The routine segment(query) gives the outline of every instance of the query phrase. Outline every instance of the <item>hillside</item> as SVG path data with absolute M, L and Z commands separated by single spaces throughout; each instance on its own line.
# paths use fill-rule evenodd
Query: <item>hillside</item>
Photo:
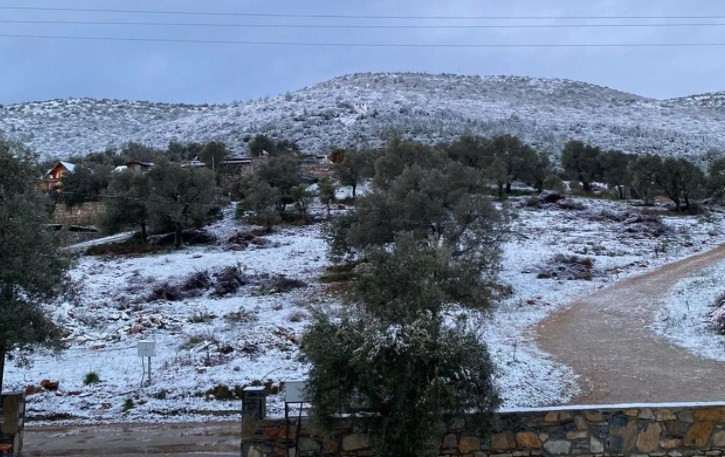
M 464 133 L 487 135 L 510 132 L 537 146 L 556 151 L 569 139 L 579 139 L 607 148 L 616 148 L 635 153 L 652 152 L 667 155 L 699 156 L 714 148 L 725 149 L 725 112 L 711 108 L 722 106 L 725 95 L 712 94 L 660 101 L 576 81 L 503 76 L 481 77 L 475 76 L 379 73 L 346 75 L 284 95 L 223 105 L 189 105 L 109 100 L 67 99 L 0 106 L 0 131 L 31 146 L 45 156 L 65 156 L 117 147 L 130 140 L 164 148 L 172 139 L 183 142 L 222 140 L 240 154 L 246 153 L 245 141 L 259 132 L 297 141 L 305 153 L 319 153 L 334 146 L 378 144 L 393 134 L 428 142 L 445 141 Z

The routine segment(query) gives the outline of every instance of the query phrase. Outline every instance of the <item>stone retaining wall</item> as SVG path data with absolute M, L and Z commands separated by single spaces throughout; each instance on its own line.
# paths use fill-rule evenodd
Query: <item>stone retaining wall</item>
M 574 455 L 579 456 L 649 456 L 653 457 L 708 456 L 725 456 L 725 403 L 709 404 L 633 405 L 530 409 L 498 413 L 495 429 L 489 438 L 483 440 L 476 431 L 468 427 L 464 417 L 450 421 L 448 431 L 442 438 L 438 455 L 472 457 L 510 457 Z M 270 418 L 259 420 L 248 418 L 243 423 L 243 455 L 247 457 L 328 456 L 373 457 L 365 431 L 354 428 L 349 419 L 339 419 L 333 430 L 326 432 L 315 430 L 304 418 L 300 426 L 298 452 L 294 451 L 297 429 L 294 419 L 289 426 L 283 418 Z
M 56 204 L 52 216 L 52 221 L 57 224 L 83 226 L 94 226 L 99 224 L 105 212 L 105 206 L 99 202 L 86 202 L 81 204 L 70 207 L 63 203 Z

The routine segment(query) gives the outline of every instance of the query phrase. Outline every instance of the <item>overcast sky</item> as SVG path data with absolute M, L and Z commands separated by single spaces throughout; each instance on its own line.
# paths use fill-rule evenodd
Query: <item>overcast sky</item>
M 387 48 L 262 46 L 258 45 L 54 40 L 0 37 L 0 104 L 68 97 L 88 97 L 198 103 L 221 103 L 283 93 L 351 72 L 402 71 L 486 75 L 499 74 L 565 78 L 585 81 L 660 99 L 725 89 L 725 47 L 657 48 Z M 95 13 L 0 10 L 0 34 L 114 37 L 150 37 L 210 40 L 375 43 L 662 43 L 725 42 L 725 27 L 533 29 L 310 29 L 171 27 L 130 25 L 12 24 L 2 20 L 48 20 L 182 22 L 246 24 L 452 24 L 643 23 L 663 21 L 614 19 L 550 21 L 497 21 L 316 19 Z M 725 16 L 724 0 L 510 0 L 359 0 L 64 0 L 0 0 L 0 6 L 29 6 L 219 12 L 368 15 L 467 16 L 479 15 L 588 16 L 684 15 Z M 678 20 L 683 23 L 725 22 L 725 19 Z

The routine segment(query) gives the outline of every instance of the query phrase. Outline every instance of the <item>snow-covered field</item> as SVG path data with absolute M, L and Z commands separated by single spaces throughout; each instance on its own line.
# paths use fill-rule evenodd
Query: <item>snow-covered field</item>
M 674 343 L 698 355 L 720 361 L 725 361 L 725 336 L 716 332 L 712 325 L 711 316 L 714 310 L 714 305 L 719 297 L 725 292 L 725 262 L 721 262 L 693 276 L 681 280 L 676 283 L 664 301 L 664 305 L 653 326 L 655 331 L 669 339 Z
M 42 392 L 29 396 L 28 416 L 37 420 L 108 421 L 168 421 L 213 420 L 238 416 L 240 401 L 217 401 L 206 392 L 220 383 L 232 387 L 270 379 L 277 382 L 304 378 L 305 368 L 296 360 L 298 339 L 308 318 L 308 305 L 322 303 L 334 309 L 337 300 L 318 279 L 328 263 L 319 226 L 282 228 L 264 237 L 267 243 L 236 249 L 227 241 L 235 232 L 251 230 L 228 218 L 209 228 L 219 238 L 218 244 L 159 254 L 134 257 L 81 257 L 71 275 L 84 286 L 77 300 L 57 305 L 53 316 L 70 330 L 69 348 L 59 355 L 35 354 L 31 368 L 9 363 L 5 387 L 21 389 L 48 379 L 61 382 L 59 392 Z M 657 238 L 648 236 L 636 216 L 640 210 L 620 202 L 580 199 L 580 209 L 563 209 L 555 204 L 527 207 L 524 198 L 511 200 L 519 216 L 514 224 L 517 235 L 505 245 L 501 280 L 513 288 L 513 296 L 487 313 L 473 317 L 484 321 L 482 336 L 486 339 L 499 370 L 497 377 L 506 408 L 562 404 L 576 392 L 575 377 L 564 368 L 550 361 L 534 344 L 531 329 L 540 319 L 579 296 L 621 278 L 642 272 L 671 261 L 712 247 L 719 240 L 715 229 L 724 217 L 721 213 L 710 217 L 663 217 L 666 232 Z M 166 281 L 175 285 L 204 270 L 213 276 L 227 266 L 241 268 L 251 282 L 232 295 L 215 299 L 210 291 L 178 301 L 148 300 L 154 289 Z M 593 259 L 592 280 L 538 279 L 539 267 L 549 265 L 555 254 L 575 255 Z M 138 340 L 155 339 L 158 353 L 153 362 L 153 385 L 141 388 L 142 366 L 135 348 Z M 266 275 L 302 280 L 307 286 L 277 293 L 264 286 Z M 83 379 L 90 370 L 98 373 L 102 383 L 85 387 Z M 282 407 L 281 397 L 271 396 L 267 406 L 275 413 Z M 123 412 L 126 399 L 134 400 L 134 408 Z

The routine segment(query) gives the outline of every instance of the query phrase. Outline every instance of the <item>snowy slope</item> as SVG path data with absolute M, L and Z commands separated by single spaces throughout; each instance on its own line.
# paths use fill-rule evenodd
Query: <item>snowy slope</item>
M 338 296 L 318 280 L 327 264 L 326 245 L 319 226 L 281 228 L 278 232 L 264 237 L 268 243 L 239 250 L 225 240 L 237 232 L 251 229 L 232 220 L 233 208 L 226 209 L 227 218 L 209 228 L 220 240 L 217 245 L 192 247 L 183 250 L 136 257 L 82 256 L 70 274 L 83 285 L 77 300 L 54 304 L 53 318 L 68 331 L 68 348 L 57 356 L 43 352 L 35 353 L 31 367 L 20 366 L 15 359 L 7 365 L 6 389 L 14 390 L 37 385 L 44 379 L 61 381 L 59 392 L 41 392 L 29 396 L 28 416 L 35 421 L 49 422 L 59 418 L 82 422 L 219 420 L 238 417 L 239 401 L 221 401 L 204 394 L 219 383 L 232 387 L 262 380 L 286 381 L 304 379 L 307 368 L 297 360 L 299 337 L 310 318 L 309 305 L 321 304 L 331 314 L 339 308 Z M 556 363 L 536 347 L 534 331 L 538 321 L 575 299 L 625 277 L 641 273 L 671 261 L 709 248 L 725 239 L 720 230 L 725 214 L 717 212 L 707 219 L 691 216 L 663 217 L 667 233 L 656 238 L 629 231 L 628 218 L 641 210 L 622 202 L 579 198 L 580 209 L 570 210 L 551 205 L 530 208 L 525 197 L 510 199 L 518 217 L 514 226 L 518 234 L 503 246 L 501 281 L 511 286 L 514 296 L 489 311 L 468 313 L 489 348 L 498 370 L 496 380 L 507 408 L 567 403 L 577 391 L 577 379 L 570 369 Z M 219 299 L 208 293 L 176 301 L 148 300 L 151 291 L 161 283 L 182 281 L 199 270 L 213 273 L 230 266 L 241 266 L 250 277 L 283 274 L 308 285 L 285 293 L 267 293 L 252 283 L 235 293 Z M 536 272 L 556 254 L 584 256 L 594 260 L 593 280 L 540 279 Z M 156 339 L 158 347 L 152 386 L 140 388 L 142 369 L 136 350 L 138 340 Z M 83 385 L 84 374 L 95 370 L 103 381 L 94 387 Z M 271 396 L 267 402 L 271 413 L 280 413 L 281 397 Z M 124 413 L 123 403 L 131 397 L 137 405 Z M 228 320 L 235 313 L 241 313 L 244 319 Z M 666 252 L 657 254 L 654 248 L 666 246 Z M 156 398 L 163 389 L 166 398 Z
M 725 109 L 725 91 L 718 92 L 708 93 L 689 96 L 670 100 L 671 102 L 680 105 L 694 106 L 708 108 L 718 109 L 722 110 Z
M 130 140 L 164 148 L 171 139 L 184 142 L 218 139 L 225 142 L 239 153 L 245 153 L 248 137 L 261 133 L 297 141 L 306 153 L 326 152 L 334 146 L 379 144 L 393 134 L 428 142 L 446 141 L 464 133 L 483 134 L 513 133 L 536 145 L 556 151 L 569 139 L 579 139 L 608 148 L 616 148 L 635 153 L 650 152 L 665 154 L 698 156 L 714 148 L 725 149 L 725 112 L 711 109 L 723 100 L 723 95 L 698 96 L 666 101 L 659 101 L 577 81 L 505 76 L 490 77 L 401 73 L 369 73 L 346 75 L 284 95 L 223 105 L 202 105 L 198 106 L 109 100 L 68 99 L 0 106 L 0 131 L 31 146 L 45 156 L 65 156 L 117 147 Z

